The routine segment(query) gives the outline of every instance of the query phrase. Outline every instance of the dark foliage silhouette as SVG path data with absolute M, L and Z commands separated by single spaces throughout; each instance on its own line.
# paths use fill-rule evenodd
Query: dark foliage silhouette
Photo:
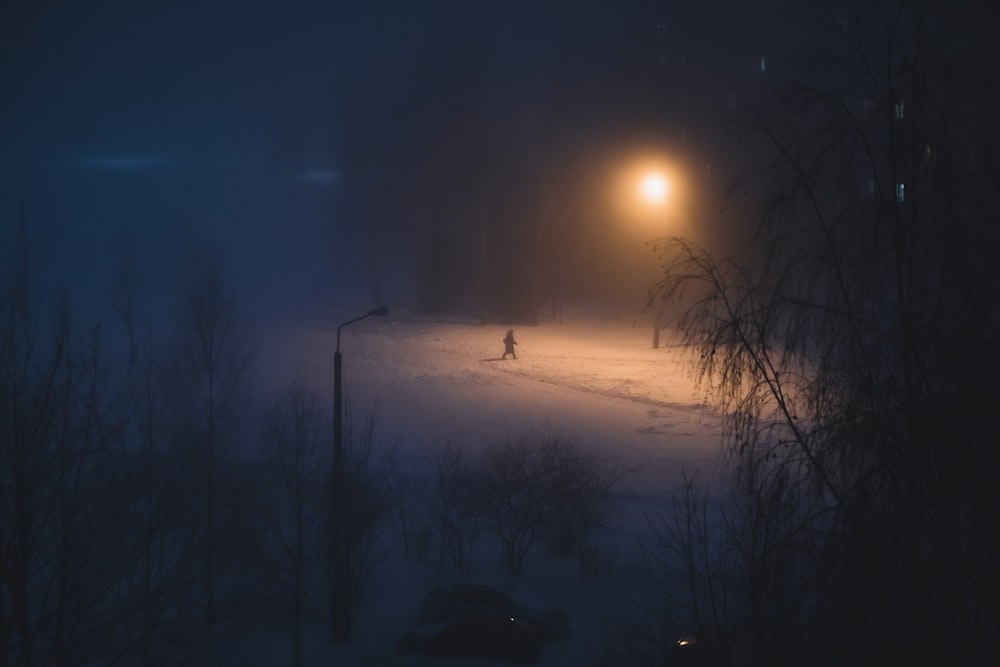
M 996 660 L 997 521 L 1000 517 L 1000 496 L 996 493 L 998 422 L 991 414 L 998 396 L 998 283 L 992 260 L 997 244 L 996 132 L 979 111 L 995 92 L 967 74 L 962 62 L 950 61 L 939 32 L 956 10 L 923 3 L 889 3 L 845 13 L 835 27 L 840 50 L 825 52 L 807 81 L 781 90 L 768 110 L 750 122 L 760 149 L 767 148 L 772 160 L 739 185 L 758 204 L 754 241 L 746 255 L 726 257 L 677 238 L 663 247 L 665 274 L 653 298 L 694 297 L 679 323 L 684 340 L 698 352 L 694 364 L 707 392 L 724 406 L 734 502 L 717 534 L 685 534 L 691 612 L 704 614 L 706 596 L 715 607 L 737 604 L 732 625 L 716 623 L 720 664 L 740 657 L 756 663 L 812 664 L 830 658 L 871 665 L 884 660 L 933 660 L 955 664 L 988 664 Z M 691 560 L 722 539 L 726 554 Z M 710 588 L 735 577 L 740 592 Z

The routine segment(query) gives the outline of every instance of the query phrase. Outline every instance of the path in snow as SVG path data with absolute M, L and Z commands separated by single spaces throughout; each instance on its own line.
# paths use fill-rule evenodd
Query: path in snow
M 720 418 L 697 399 L 679 347 L 650 348 L 650 331 L 615 320 L 588 319 L 515 328 L 519 358 L 502 360 L 504 326 L 420 319 L 401 312 L 382 319 L 370 318 L 342 330 L 341 341 L 345 382 L 352 405 L 363 413 L 375 409 L 381 435 L 400 444 L 399 456 L 421 458 L 429 445 L 450 440 L 473 452 L 503 438 L 543 428 L 597 450 L 629 469 L 628 487 L 636 497 L 653 499 L 677 491 L 684 472 L 711 473 L 720 448 Z M 309 323 L 262 332 L 258 342 L 259 386 L 276 387 L 299 374 L 326 395 L 332 393 L 332 363 L 338 317 L 330 316 Z

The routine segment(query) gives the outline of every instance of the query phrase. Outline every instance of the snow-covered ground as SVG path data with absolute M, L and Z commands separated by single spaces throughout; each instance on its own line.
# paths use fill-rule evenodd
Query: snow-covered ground
M 380 437 L 397 445 L 398 465 L 418 465 L 429 446 L 450 441 L 472 452 L 510 436 L 545 429 L 617 461 L 628 473 L 623 486 L 627 493 L 616 514 L 614 543 L 607 548 L 616 573 L 597 580 L 581 580 L 574 562 L 547 557 L 540 545 L 532 550 L 517 586 L 558 601 L 569 610 L 574 629 L 573 637 L 548 647 L 539 665 L 583 664 L 602 649 L 610 620 L 629 607 L 623 593 L 636 560 L 635 533 L 646 528 L 646 517 L 664 513 L 684 474 L 697 471 L 702 482 L 715 478 L 720 447 L 720 418 L 699 399 L 689 375 L 685 352 L 667 336 L 661 349 L 651 349 L 651 329 L 619 319 L 581 314 L 566 316 L 561 324 L 544 318 L 538 326 L 515 327 L 518 359 L 501 360 L 505 327 L 458 320 L 431 320 L 400 311 L 383 318 L 370 317 L 341 331 L 345 385 L 355 412 L 375 410 Z M 394 655 L 393 647 L 436 577 L 428 568 L 391 555 L 377 575 L 372 599 L 357 621 L 356 639 L 347 646 L 331 646 L 325 639 L 325 614 L 318 608 L 306 640 L 307 664 L 409 665 L 438 664 L 427 658 Z M 278 387 L 298 376 L 328 396 L 332 394 L 333 360 L 338 323 L 359 315 L 355 312 L 322 311 L 278 325 L 258 324 L 255 346 L 256 387 Z M 264 628 L 240 658 L 258 664 L 283 664 L 290 656 L 290 630 L 276 613 L 273 627 Z M 495 553 L 482 545 L 477 552 L 477 574 L 505 580 Z
M 542 428 L 597 449 L 631 469 L 629 485 L 633 493 L 657 496 L 676 489 L 683 470 L 709 472 L 720 450 L 720 419 L 698 396 L 689 373 L 688 355 L 666 335 L 660 349 L 651 349 L 651 329 L 622 320 L 589 316 L 565 316 L 562 325 L 543 318 L 538 326 L 515 327 L 518 358 L 501 360 L 505 327 L 465 321 L 432 320 L 395 312 L 384 318 L 371 317 L 341 330 L 344 383 L 355 411 L 375 411 L 383 437 L 400 442 L 402 455 L 418 455 L 427 444 L 449 440 L 473 450 L 510 435 Z M 322 392 L 332 393 L 333 363 L 337 324 L 358 313 L 327 313 L 273 328 L 261 327 L 256 343 L 257 387 L 277 387 L 299 375 Z

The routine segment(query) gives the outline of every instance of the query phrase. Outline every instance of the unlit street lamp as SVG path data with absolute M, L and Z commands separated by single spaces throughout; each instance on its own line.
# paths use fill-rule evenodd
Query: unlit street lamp
M 331 597 L 330 606 L 331 640 L 336 643 L 348 642 L 351 637 L 351 588 L 348 564 L 349 552 L 346 537 L 346 507 L 345 468 L 343 438 L 342 393 L 342 357 L 340 349 L 341 330 L 347 326 L 371 316 L 383 317 L 389 313 L 389 307 L 379 306 L 360 316 L 338 325 L 334 365 L 334 421 L 332 479 L 333 483 L 331 517 L 332 526 L 331 537 Z

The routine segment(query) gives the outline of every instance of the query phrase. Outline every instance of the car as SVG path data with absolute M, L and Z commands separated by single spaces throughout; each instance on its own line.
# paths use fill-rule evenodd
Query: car
M 404 635 L 397 644 L 396 651 L 401 654 L 419 654 L 439 658 L 497 660 L 520 663 L 535 663 L 544 651 L 545 641 L 541 632 L 534 626 L 511 617 L 503 618 L 498 616 L 472 615 L 452 617 L 439 622 L 420 625 Z
M 568 616 L 565 610 L 546 600 L 531 595 L 512 586 L 462 580 L 438 584 L 426 594 L 419 615 L 419 621 L 424 624 L 432 624 L 455 618 L 472 619 L 497 619 L 504 622 L 515 621 L 536 627 L 546 642 L 566 637 L 569 632 Z

